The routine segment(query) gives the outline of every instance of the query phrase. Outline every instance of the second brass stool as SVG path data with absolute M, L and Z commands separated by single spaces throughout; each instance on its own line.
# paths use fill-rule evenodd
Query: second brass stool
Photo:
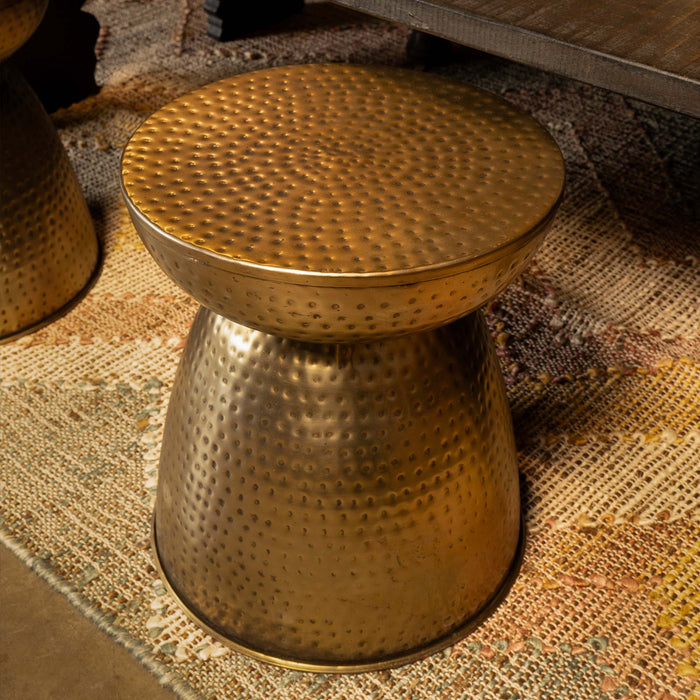
M 155 551 L 160 572 L 188 614 L 219 638 L 258 658 L 304 670 L 343 671 L 386 668 L 418 658 L 464 637 L 503 596 L 517 569 L 522 540 L 518 476 L 511 420 L 497 358 L 479 308 L 501 290 L 528 262 L 551 222 L 564 185 L 564 165 L 556 144 L 534 120 L 491 94 L 439 77 L 396 69 L 333 64 L 285 67 L 234 77 L 192 92 L 155 113 L 139 128 L 124 151 L 123 190 L 135 226 L 163 270 L 203 305 L 195 320 L 177 374 L 165 426 L 154 520 Z
M 89 211 L 77 178 L 54 126 L 36 95 L 18 71 L 2 62 L 27 40 L 39 25 L 48 0 L 0 0 L 0 344 L 33 331 L 66 312 L 86 294 L 98 271 L 100 254 L 98 241 Z

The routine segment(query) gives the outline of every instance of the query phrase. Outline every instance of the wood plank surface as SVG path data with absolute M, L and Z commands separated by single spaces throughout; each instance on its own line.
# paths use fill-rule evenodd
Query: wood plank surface
M 338 3 L 485 51 L 612 90 L 700 118 L 700 1 L 691 0 L 333 0 Z

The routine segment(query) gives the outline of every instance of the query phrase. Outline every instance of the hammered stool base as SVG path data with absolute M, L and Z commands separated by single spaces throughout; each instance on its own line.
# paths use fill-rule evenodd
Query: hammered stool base
M 164 435 L 155 512 L 155 541 L 161 574 L 192 617 L 236 648 L 268 661 L 306 670 L 340 671 L 385 668 L 423 656 L 468 633 L 507 589 L 517 568 L 520 533 L 520 503 L 514 441 L 504 385 L 492 344 L 479 310 L 444 328 L 397 338 L 347 345 L 321 345 L 288 340 L 243 326 L 201 308 L 190 333 L 171 396 Z
M 35 94 L 19 73 L 8 66 L 0 66 L 0 344 L 37 330 L 68 311 L 85 296 L 99 272 L 100 249 L 89 211 L 71 164 L 52 123 Z
M 161 562 L 158 550 L 155 520 L 153 520 L 151 542 L 157 572 L 166 589 L 187 616 L 216 640 L 240 653 L 258 660 L 292 670 L 325 673 L 357 673 L 390 669 L 411 663 L 450 647 L 471 633 L 493 613 L 507 595 L 518 575 L 523 558 L 525 538 L 524 524 L 521 517 L 521 527 L 516 554 L 503 582 L 484 607 L 480 611 L 451 633 L 413 650 L 406 651 L 399 654 L 369 661 L 352 661 L 348 663 L 333 663 L 325 661 L 305 661 L 285 656 L 279 656 L 224 635 L 190 607 L 188 602 L 174 589 Z

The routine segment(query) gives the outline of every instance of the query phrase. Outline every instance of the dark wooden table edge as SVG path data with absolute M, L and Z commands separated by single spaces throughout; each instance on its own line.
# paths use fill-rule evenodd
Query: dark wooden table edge
M 657 68 L 561 41 L 550 36 L 476 15 L 442 3 L 424 0 L 331 0 L 336 3 L 431 34 L 489 53 L 600 87 L 700 119 L 700 81 L 689 77 L 661 70 Z

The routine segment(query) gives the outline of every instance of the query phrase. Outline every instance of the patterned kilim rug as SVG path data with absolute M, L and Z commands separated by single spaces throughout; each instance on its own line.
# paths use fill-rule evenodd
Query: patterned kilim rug
M 288 671 L 255 662 L 216 643 L 182 614 L 157 577 L 149 547 L 150 519 L 164 415 L 176 366 L 197 305 L 160 272 L 130 226 L 118 189 L 119 156 L 128 136 L 151 111 L 194 87 L 231 74 L 287 63 L 333 61 L 403 64 L 408 31 L 319 2 L 264 35 L 220 45 L 206 37 L 201 0 L 94 0 L 85 6 L 102 23 L 97 74 L 102 92 L 53 116 L 83 186 L 105 251 L 104 267 L 93 290 L 70 314 L 32 335 L 0 347 L 0 499 L 2 540 L 95 622 L 121 642 L 183 698 L 347 699 L 434 698 L 633 698 L 663 700 L 700 697 L 700 225 L 698 221 L 700 128 L 695 120 L 493 58 L 473 57 L 440 71 L 491 90 L 522 107 L 548 127 L 565 153 L 570 181 L 560 215 L 535 263 L 486 310 L 507 381 L 518 443 L 528 536 L 523 569 L 508 599 L 480 629 L 451 649 L 397 670 L 346 676 L 315 675 Z

